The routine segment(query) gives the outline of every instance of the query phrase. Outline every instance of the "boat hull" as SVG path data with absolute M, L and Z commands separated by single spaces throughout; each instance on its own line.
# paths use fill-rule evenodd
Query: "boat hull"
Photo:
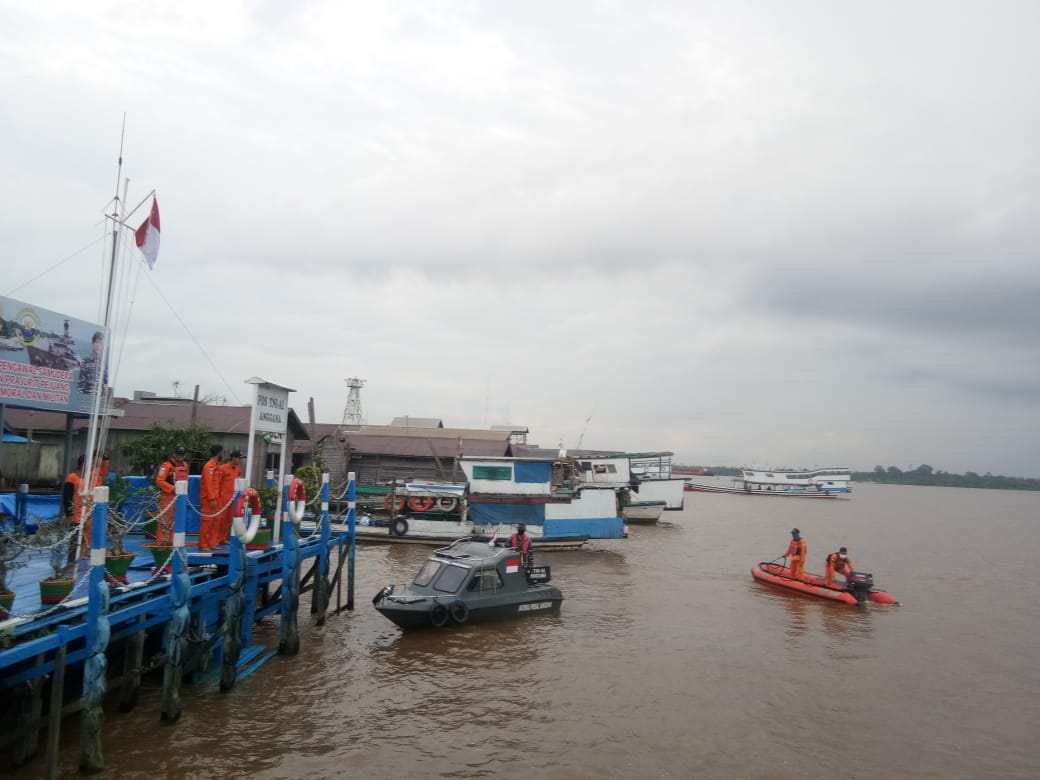
M 854 595 L 846 589 L 827 586 L 823 577 L 812 573 L 805 573 L 801 579 L 792 579 L 789 568 L 774 563 L 759 563 L 752 568 L 751 574 L 758 581 L 794 592 L 827 600 L 855 606 L 859 603 Z M 884 591 L 870 590 L 866 596 L 870 602 L 880 604 L 894 604 L 899 603 L 890 594 Z
M 850 493 L 846 490 L 823 491 L 763 490 L 747 490 L 742 488 L 708 485 L 688 482 L 685 487 L 685 491 L 696 492 L 715 493 L 764 497 L 785 498 L 820 499 L 828 499 L 833 500 L 841 498 L 850 498 Z
M 665 502 L 647 502 L 633 504 L 623 507 L 622 512 L 622 516 L 627 524 L 656 524 L 666 507 Z
M 549 614 L 559 614 L 564 596 L 554 587 L 547 587 L 539 592 L 531 592 L 522 600 L 485 606 L 469 606 L 465 624 L 505 620 Z M 412 604 L 401 604 L 386 597 L 375 604 L 376 610 L 403 630 L 431 629 L 436 627 L 431 616 L 434 603 L 428 601 Z M 460 625 L 449 619 L 442 627 Z M 442 602 L 446 605 L 452 600 L 446 600 Z

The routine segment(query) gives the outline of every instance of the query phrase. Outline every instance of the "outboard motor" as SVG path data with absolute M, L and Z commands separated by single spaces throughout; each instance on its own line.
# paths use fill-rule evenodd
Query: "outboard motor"
M 873 577 L 871 573 L 859 572 L 852 572 L 846 580 L 846 588 L 856 599 L 857 603 L 861 604 L 868 600 L 868 594 L 874 585 Z

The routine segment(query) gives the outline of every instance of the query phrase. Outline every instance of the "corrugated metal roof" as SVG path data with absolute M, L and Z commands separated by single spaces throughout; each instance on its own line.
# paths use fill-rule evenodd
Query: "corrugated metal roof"
M 110 424 L 111 430 L 148 430 L 157 425 L 168 427 L 186 427 L 191 424 L 192 406 L 191 401 L 177 402 L 135 401 L 124 398 L 115 398 L 112 405 L 123 412 L 122 417 L 112 417 Z M 248 437 L 250 418 L 250 406 L 218 406 L 199 403 L 196 412 L 196 425 L 215 433 L 239 433 Z M 11 427 L 21 430 L 65 431 L 65 415 L 60 413 L 7 409 L 4 414 Z M 306 439 L 309 433 L 291 408 L 288 421 L 293 438 Z M 74 422 L 74 429 L 86 428 L 88 420 L 81 418 Z
M 393 419 L 389 426 L 396 427 L 425 428 L 444 428 L 443 421 L 439 418 L 414 417 L 410 416 L 400 416 Z
M 619 451 L 603 451 L 566 448 L 566 457 L 577 459 L 623 458 L 627 457 L 626 453 Z M 559 448 L 545 448 L 523 445 L 514 445 L 514 454 L 519 457 L 538 458 L 559 458 Z

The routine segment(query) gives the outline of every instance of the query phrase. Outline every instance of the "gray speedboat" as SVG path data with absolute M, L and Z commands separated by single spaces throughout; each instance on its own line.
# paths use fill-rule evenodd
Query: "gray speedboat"
M 551 572 L 549 566 L 524 566 L 517 551 L 466 538 L 434 552 L 409 585 L 398 588 L 392 585 L 381 590 L 373 599 L 374 606 L 386 617 L 402 628 L 436 627 L 485 620 L 558 612 L 563 597 L 559 589 L 550 584 Z

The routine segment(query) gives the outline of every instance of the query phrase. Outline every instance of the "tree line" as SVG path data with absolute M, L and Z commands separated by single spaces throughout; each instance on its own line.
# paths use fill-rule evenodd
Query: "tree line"
M 1013 477 L 988 473 L 983 475 L 970 471 L 960 474 L 937 470 L 927 464 L 922 464 L 913 469 L 904 471 L 895 466 L 885 467 L 877 464 L 871 472 L 852 472 L 853 481 L 892 484 L 942 486 L 1013 490 L 1040 490 L 1040 479 L 1035 478 Z

